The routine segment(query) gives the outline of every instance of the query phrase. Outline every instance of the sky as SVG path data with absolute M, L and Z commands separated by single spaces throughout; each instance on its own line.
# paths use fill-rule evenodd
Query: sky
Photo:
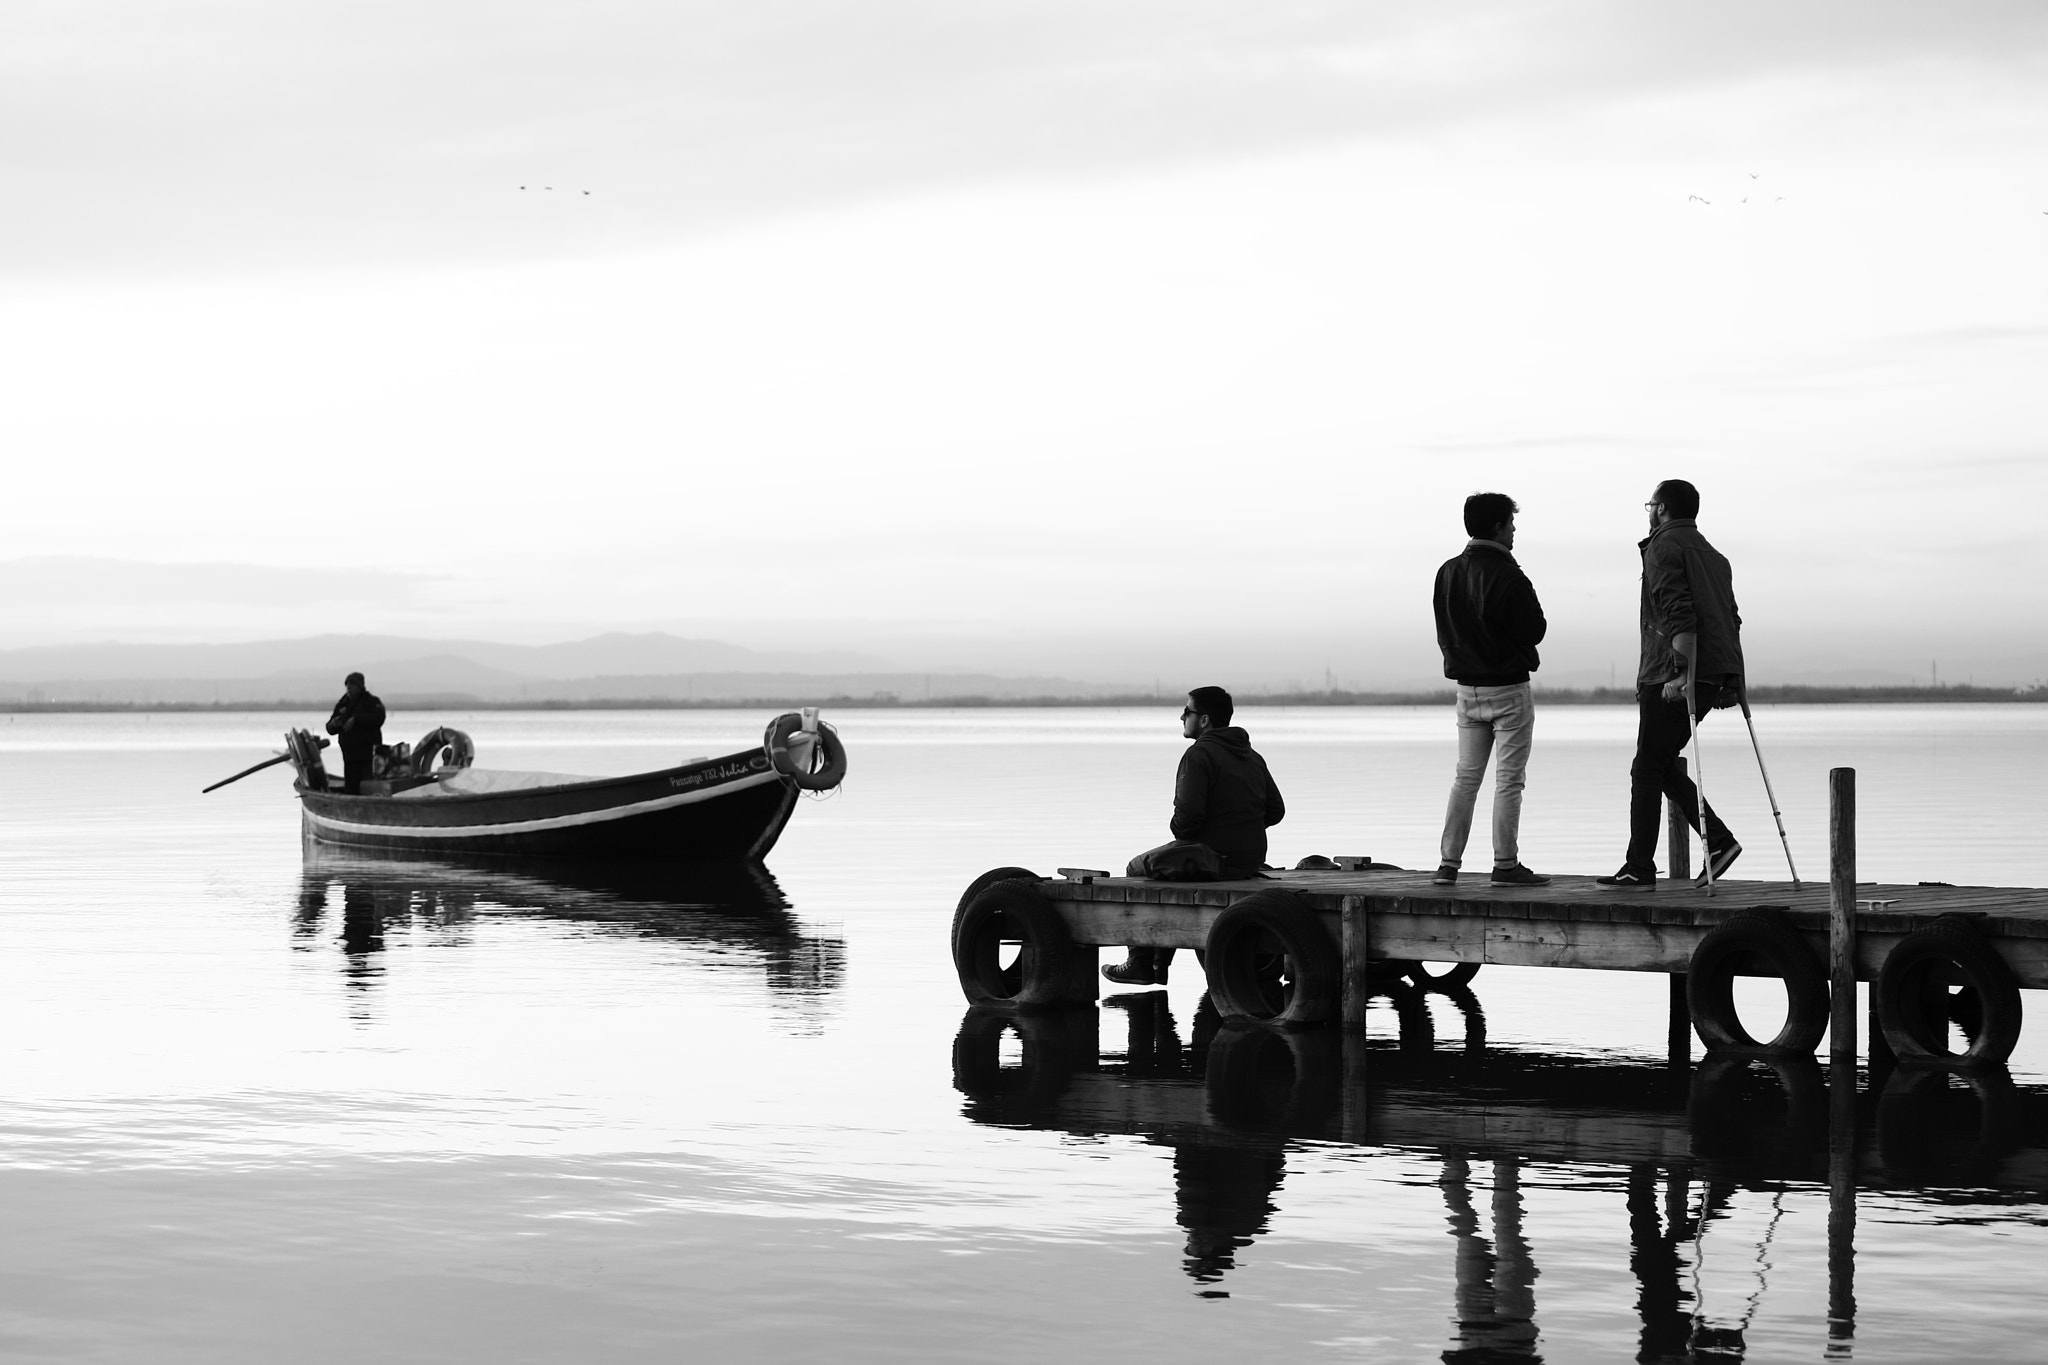
M 1878 671 L 2007 682 L 2048 674 L 2038 543 L 2048 476 L 2048 9 L 2033 3 L 1209 3 L 1205 0 L 326 4 L 20 0 L 0 42 L 0 372 L 9 514 L 0 548 L 0 648 L 80 640 L 243 640 L 331 631 L 546 642 L 624 628 L 877 653 L 912 667 L 1372 685 L 1434 676 L 1429 581 L 1460 544 L 1463 496 L 1497 488 L 1520 502 L 1518 553 L 1552 618 L 1543 679 L 1585 682 L 1632 670 L 1642 501 L 1665 476 L 1702 488 L 1701 528 L 1734 561 L 1753 676 L 1765 681 Z

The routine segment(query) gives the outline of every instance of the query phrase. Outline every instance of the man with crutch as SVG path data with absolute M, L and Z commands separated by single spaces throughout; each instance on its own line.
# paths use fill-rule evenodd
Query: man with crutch
M 1744 670 L 1731 566 L 1697 529 L 1699 493 L 1688 481 L 1665 480 L 1646 503 L 1651 533 L 1641 542 L 1640 657 L 1637 685 L 1639 724 L 1636 753 L 1630 772 L 1630 836 L 1625 861 L 1616 873 L 1596 879 L 1600 885 L 1621 889 L 1654 889 L 1657 875 L 1654 861 L 1663 797 L 1669 797 L 1705 842 L 1701 885 L 1721 877 L 1743 850 L 1676 763 L 1701 720 L 1711 711 L 1737 705 L 1742 696 Z

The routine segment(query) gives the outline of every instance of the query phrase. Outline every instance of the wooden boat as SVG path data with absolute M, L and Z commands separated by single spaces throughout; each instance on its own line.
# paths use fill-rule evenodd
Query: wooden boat
M 417 745 L 382 750 L 359 795 L 346 795 L 320 759 L 327 742 L 302 729 L 288 733 L 284 757 L 296 769 L 304 837 L 312 843 L 395 852 L 555 858 L 762 859 L 776 842 L 803 791 L 835 788 L 845 772 L 845 752 L 834 730 L 811 709 L 771 720 L 760 747 L 623 777 L 589 777 L 475 768 L 468 736 L 445 728 L 433 730 Z

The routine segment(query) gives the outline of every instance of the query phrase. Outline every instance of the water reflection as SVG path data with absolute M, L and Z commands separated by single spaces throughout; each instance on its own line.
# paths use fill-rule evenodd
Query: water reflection
M 1854 1234 L 1859 1189 L 1920 1205 L 1919 1221 L 1979 1218 L 1986 1203 L 2023 1206 L 2034 1219 L 2048 1212 L 2048 1090 L 2018 1087 L 2004 1071 L 1967 1076 L 1905 1069 L 1827 1072 L 1811 1058 L 1751 1062 L 1714 1057 L 1686 1070 L 1662 1060 L 1607 1060 L 1488 1048 L 1482 1005 L 1468 988 L 1427 995 L 1394 985 L 1380 991 L 1394 1036 L 1326 1030 L 1287 1031 L 1220 1021 L 1205 997 L 1182 1032 L 1164 991 L 1114 996 L 1101 1008 L 1024 1016 L 969 1010 L 955 1043 L 953 1079 L 971 1121 L 1092 1136 L 1122 1134 L 1171 1149 L 1183 1268 L 1199 1294 L 1219 1298 L 1285 1203 L 1289 1164 L 1311 1143 L 1397 1148 L 1433 1157 L 1452 1244 L 1446 1265 L 1447 1363 L 1539 1359 L 1540 1239 L 1529 1230 L 1522 1185 L 1529 1164 L 1572 1167 L 1570 1186 L 1617 1189 L 1636 1292 L 1640 1361 L 1741 1360 L 1776 1265 L 1788 1194 L 1828 1195 L 1828 1355 L 1846 1357 L 1855 1331 Z
M 302 947 L 321 944 L 337 911 L 344 973 L 358 1017 L 363 1017 L 369 995 L 384 975 L 386 935 L 394 931 L 434 932 L 444 942 L 461 942 L 481 916 L 534 917 L 576 925 L 591 933 L 677 942 L 708 950 L 700 960 L 712 970 L 759 971 L 770 995 L 803 1033 L 821 1029 L 825 1000 L 844 982 L 845 940 L 805 928 L 765 866 L 748 863 L 723 864 L 522 862 L 515 870 L 501 865 L 395 859 L 324 849 L 308 849 L 297 893 L 293 931 Z

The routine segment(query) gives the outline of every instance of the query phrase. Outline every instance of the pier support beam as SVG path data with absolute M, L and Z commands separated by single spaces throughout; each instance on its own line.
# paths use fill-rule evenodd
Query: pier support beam
M 1681 1070 L 1689 1068 L 1692 1027 L 1687 992 L 1687 974 L 1679 972 L 1669 975 L 1669 1014 L 1667 1036 L 1667 1057 L 1670 1068 Z M 1681 808 L 1674 802 L 1667 802 L 1666 866 L 1669 880 L 1675 885 L 1690 879 L 1690 830 Z M 1685 776 L 1686 760 L 1682 756 L 1675 761 L 1679 776 Z
M 1369 967 L 1369 920 L 1364 896 L 1344 896 L 1341 902 L 1341 1022 L 1347 1028 L 1361 1029 L 1365 1026 L 1368 1000 L 1366 985 Z
M 1832 1061 L 1854 1063 L 1857 1053 L 1857 1030 L 1855 976 L 1856 922 L 1855 769 L 1838 767 L 1829 773 L 1830 813 L 1830 940 L 1829 969 L 1831 996 L 1830 1032 Z

